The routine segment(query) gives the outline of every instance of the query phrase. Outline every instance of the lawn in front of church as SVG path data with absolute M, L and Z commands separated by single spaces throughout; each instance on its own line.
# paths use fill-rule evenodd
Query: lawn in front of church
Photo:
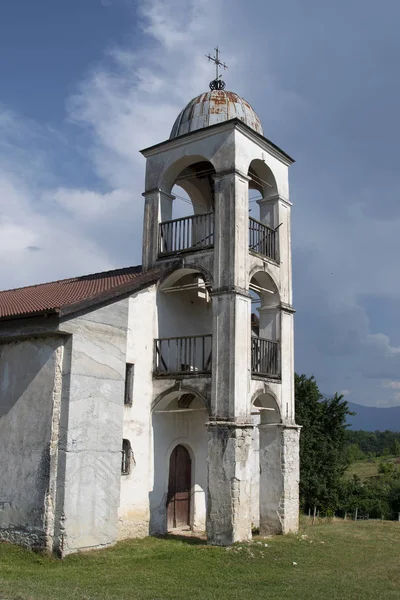
M 237 544 L 230 549 L 210 547 L 201 540 L 190 538 L 152 538 L 124 541 L 109 549 L 70 556 L 61 561 L 6 544 L 0 544 L 0 600 L 167 600 L 226 599 L 311 600 L 375 600 L 379 598 L 387 600 L 400 598 L 400 523 L 377 521 L 335 521 L 311 525 L 308 520 L 303 522 L 300 534 L 264 539 L 258 538 L 252 543 Z

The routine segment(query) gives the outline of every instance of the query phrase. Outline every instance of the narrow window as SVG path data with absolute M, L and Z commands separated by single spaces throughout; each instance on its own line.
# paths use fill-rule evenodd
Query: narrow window
M 121 470 L 121 474 L 126 475 L 130 474 L 131 452 L 131 445 L 128 439 L 123 439 L 122 444 L 122 457 Z
M 125 386 L 124 405 L 130 406 L 132 405 L 133 393 L 134 371 L 134 364 L 128 363 L 126 365 Z

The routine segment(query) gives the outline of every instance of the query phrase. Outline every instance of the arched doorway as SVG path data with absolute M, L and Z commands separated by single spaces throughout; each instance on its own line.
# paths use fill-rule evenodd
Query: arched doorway
M 192 462 L 188 450 L 180 444 L 175 447 L 170 456 L 168 489 L 167 502 L 167 510 L 168 530 L 190 526 L 191 483 Z

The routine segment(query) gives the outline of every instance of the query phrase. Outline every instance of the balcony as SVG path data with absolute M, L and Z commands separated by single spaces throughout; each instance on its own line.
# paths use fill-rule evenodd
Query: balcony
M 211 374 L 211 363 L 212 335 L 202 335 L 198 336 L 167 338 L 155 339 L 155 359 L 154 370 L 155 374 L 181 375 L 182 374 L 188 375 Z
M 155 339 L 154 373 L 158 375 L 169 375 L 173 376 L 180 375 L 192 376 L 199 375 L 210 375 L 211 369 L 212 335 L 205 335 Z M 256 337 L 251 337 L 251 365 L 252 375 L 263 377 L 280 378 L 280 346 L 278 342 Z
M 273 260 L 279 263 L 278 240 L 278 231 L 270 228 L 262 223 L 250 217 L 249 220 L 249 249 L 255 252 Z
M 279 342 L 269 340 L 257 337 L 252 337 L 251 342 L 251 361 L 252 375 L 272 377 L 273 378 L 280 378 L 280 349 Z
M 158 252 L 159 256 L 200 250 L 212 248 L 214 244 L 214 213 L 206 213 L 162 222 L 159 226 L 159 245 Z

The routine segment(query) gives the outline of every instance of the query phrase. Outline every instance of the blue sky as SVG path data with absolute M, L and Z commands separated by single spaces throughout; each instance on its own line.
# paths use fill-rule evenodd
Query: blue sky
M 280 2 L 221 0 L 73 0 L 67 2 L 16 0 L 0 4 L 0 268 L 0 289 L 139 263 L 143 202 L 144 161 L 138 150 L 167 138 L 177 113 L 193 97 L 206 90 L 213 71 L 203 55 L 219 44 L 230 69 L 224 74 L 228 88 L 246 97 L 260 116 L 266 136 L 297 159 L 291 170 L 291 199 L 293 203 L 293 251 L 296 322 L 296 371 L 315 375 L 324 393 L 343 392 L 350 401 L 377 406 L 400 405 L 400 280 L 396 272 L 400 246 L 400 215 L 398 163 L 400 84 L 398 73 L 400 4 L 394 0 L 338 0 L 334 3 L 317 0 L 287 0 Z

